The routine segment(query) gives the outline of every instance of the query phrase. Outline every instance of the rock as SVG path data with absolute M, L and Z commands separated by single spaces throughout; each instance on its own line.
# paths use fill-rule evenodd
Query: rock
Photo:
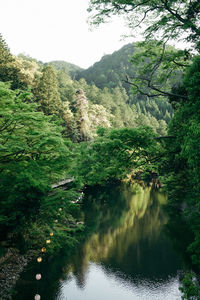
M 12 299 L 11 291 L 13 290 L 17 280 L 19 279 L 20 274 L 24 269 L 27 264 L 36 256 L 36 252 L 34 251 L 30 251 L 25 255 L 20 255 L 19 252 L 15 249 L 8 249 L 8 251 L 5 256 L 5 257 L 1 258 L 0 263 L 0 298 L 1 300 L 5 300 Z

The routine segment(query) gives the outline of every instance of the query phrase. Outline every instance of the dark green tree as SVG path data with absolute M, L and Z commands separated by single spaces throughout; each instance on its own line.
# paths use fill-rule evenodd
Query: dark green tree
M 62 104 L 58 90 L 58 82 L 56 76 L 56 74 L 52 66 L 48 65 L 43 68 L 41 78 L 39 78 L 36 87 L 33 91 L 35 97 L 35 101 L 37 102 L 40 109 L 44 114 L 49 115 L 54 114 L 59 115 L 62 113 L 63 107 L 62 109 Z

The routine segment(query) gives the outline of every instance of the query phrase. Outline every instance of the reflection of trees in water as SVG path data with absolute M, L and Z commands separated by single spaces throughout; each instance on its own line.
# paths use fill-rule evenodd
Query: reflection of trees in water
M 94 234 L 88 242 L 84 245 L 88 259 L 98 262 L 99 260 L 106 259 L 113 250 L 114 249 L 118 259 L 121 260 L 125 254 L 130 244 L 138 244 L 139 240 L 143 239 L 147 239 L 152 242 L 152 239 L 156 239 L 159 234 L 159 230 L 162 224 L 166 223 L 166 219 L 161 211 L 160 206 L 158 200 L 161 194 L 157 192 L 152 192 L 152 188 L 150 187 L 143 188 L 139 186 L 136 194 L 125 187 L 122 192 L 124 197 L 129 205 L 129 209 L 125 215 L 122 223 L 119 227 L 114 229 L 110 227 L 105 234 L 101 234 L 101 232 Z
M 88 261 L 85 259 L 83 259 L 85 255 L 84 251 L 81 251 L 84 249 L 81 249 L 81 250 L 74 260 L 72 266 L 72 272 L 74 275 L 76 279 L 77 286 L 82 289 L 84 288 L 86 281 L 87 277 L 86 279 L 88 268 Z
M 124 201 L 124 206 L 120 206 L 120 224 L 112 226 L 112 216 L 114 211 L 119 209 L 117 201 L 113 202 L 111 207 L 106 206 L 106 211 L 98 220 L 99 225 L 98 232 L 94 233 L 84 244 L 74 261 L 72 266 L 73 272 L 79 282 L 79 286 L 84 286 L 85 281 L 84 277 L 89 267 L 89 261 L 112 264 L 113 259 L 115 265 L 123 265 L 127 264 L 127 270 L 133 259 L 137 265 L 141 264 L 144 257 L 144 243 L 147 244 L 147 248 L 150 249 L 152 245 L 156 243 L 159 238 L 162 225 L 166 224 L 167 220 L 163 213 L 161 208 L 162 204 L 166 203 L 167 195 L 155 190 L 151 187 L 143 187 L 137 184 L 132 185 L 130 186 L 124 185 L 120 190 L 120 196 L 118 191 L 118 196 Z M 105 224 L 109 225 L 105 231 Z M 107 195 L 103 197 L 109 197 L 108 193 Z

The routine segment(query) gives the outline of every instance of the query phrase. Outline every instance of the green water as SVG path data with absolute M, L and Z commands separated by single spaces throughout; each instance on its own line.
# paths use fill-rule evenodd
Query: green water
M 33 263 L 29 265 L 17 284 L 14 300 L 34 299 L 34 295 L 38 292 L 44 300 L 113 300 L 144 300 L 177 300 L 182 298 L 179 289 L 179 275 L 183 268 L 182 262 L 177 253 L 174 251 L 170 237 L 166 232 L 167 217 L 164 212 L 163 208 L 167 201 L 167 194 L 152 187 L 142 186 L 138 184 L 111 186 L 103 188 L 88 189 L 85 194 L 83 206 L 86 228 L 85 239 L 74 254 L 69 257 L 66 249 L 60 257 L 53 258 L 39 265 Z M 36 283 L 35 276 L 39 271 L 42 275 L 42 280 Z

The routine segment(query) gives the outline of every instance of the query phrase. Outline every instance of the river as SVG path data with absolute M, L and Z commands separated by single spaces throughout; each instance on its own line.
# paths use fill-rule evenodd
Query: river
M 53 258 L 43 263 L 37 271 L 38 265 L 34 263 L 28 265 L 17 284 L 14 300 L 32 300 L 37 292 L 41 295 L 41 300 L 149 300 L 181 300 L 181 294 L 179 290 L 180 282 L 180 275 L 184 267 L 181 259 L 174 249 L 172 241 L 166 229 L 168 220 L 163 208 L 167 201 L 167 194 L 153 187 L 135 183 L 136 184 L 126 184 L 112 185 L 100 188 L 87 189 L 82 206 L 85 216 L 85 224 L 86 228 L 84 240 L 75 253 L 69 257 L 65 252 L 59 257 Z M 36 282 L 35 275 L 39 271 L 42 275 L 42 280 Z

